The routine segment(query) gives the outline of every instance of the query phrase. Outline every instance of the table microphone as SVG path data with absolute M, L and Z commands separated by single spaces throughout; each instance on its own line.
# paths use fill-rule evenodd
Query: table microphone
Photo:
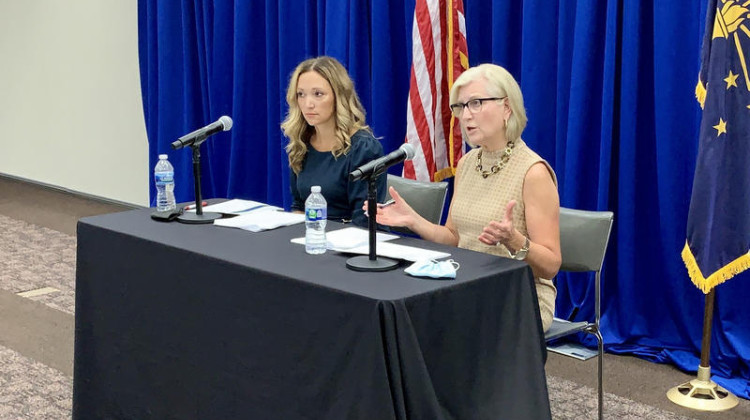
M 381 174 L 389 167 L 402 162 L 413 158 L 415 154 L 414 148 L 411 144 L 405 143 L 398 149 L 384 156 L 369 162 L 357 168 L 349 174 L 349 180 L 354 181 L 370 178 Z
M 174 150 L 193 145 L 197 140 L 199 145 L 207 137 L 221 131 L 228 131 L 232 128 L 233 122 L 231 118 L 225 115 L 219 118 L 217 121 L 183 136 L 171 144 L 171 146 Z

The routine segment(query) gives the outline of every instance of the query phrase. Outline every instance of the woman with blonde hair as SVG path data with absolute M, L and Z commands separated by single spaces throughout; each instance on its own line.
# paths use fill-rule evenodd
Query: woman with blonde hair
M 433 224 L 421 217 L 391 188 L 390 192 L 395 201 L 394 205 L 377 209 L 377 222 L 386 225 L 407 227 L 425 239 L 459 247 L 525 261 L 531 266 L 534 275 L 543 328 L 547 331 L 553 320 L 556 290 L 551 280 L 556 274 L 561 264 L 559 233 L 559 200 L 555 173 L 548 163 L 526 145 L 520 136 L 526 125 L 527 120 L 520 88 L 510 73 L 502 67 L 491 64 L 483 64 L 466 71 L 457 79 L 450 92 L 451 111 L 460 122 L 467 142 L 477 147 L 461 158 L 457 167 L 453 196 L 446 224 L 442 226 Z
M 365 113 L 346 69 L 335 58 L 322 56 L 302 61 L 294 71 L 289 82 L 286 98 L 289 108 L 287 115 L 281 127 L 289 142 L 286 148 L 291 171 L 292 211 L 304 211 L 304 203 L 312 185 L 320 185 L 328 206 L 328 220 L 351 221 L 360 226 L 367 227 L 367 220 L 361 207 L 367 197 L 368 181 L 349 181 L 348 174 L 359 166 L 383 155 L 383 148 L 366 124 Z M 378 201 L 383 201 L 386 191 L 386 174 L 378 178 Z

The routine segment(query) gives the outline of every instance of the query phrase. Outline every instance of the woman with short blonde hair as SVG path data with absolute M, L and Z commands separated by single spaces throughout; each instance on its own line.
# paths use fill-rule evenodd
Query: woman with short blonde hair
M 377 223 L 393 226 L 405 226 L 428 240 L 528 262 L 533 271 L 543 328 L 545 332 L 551 325 L 554 313 L 556 290 L 551 280 L 556 275 L 561 263 L 559 235 L 559 200 L 555 173 L 547 162 L 527 146 L 521 138 L 527 119 L 520 88 L 514 78 L 502 67 L 492 64 L 484 64 L 465 71 L 455 82 L 450 93 L 451 112 L 459 120 L 466 141 L 476 147 L 462 157 L 457 166 L 453 196 L 445 226 L 433 224 L 421 217 L 391 188 L 390 192 L 396 204 L 377 209 Z

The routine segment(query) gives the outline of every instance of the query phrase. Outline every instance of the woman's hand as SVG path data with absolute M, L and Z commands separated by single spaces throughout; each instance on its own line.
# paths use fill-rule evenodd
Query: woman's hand
M 525 259 L 526 263 L 531 267 L 535 277 L 551 279 L 556 275 L 561 263 L 561 256 L 559 238 L 559 199 L 554 181 L 547 166 L 540 162 L 533 165 L 529 170 L 524 181 L 523 199 L 524 207 L 524 214 L 529 244 Z M 484 229 L 478 238 L 482 243 L 492 246 L 502 244 L 513 254 L 525 246 L 527 237 L 515 228 L 513 221 L 513 212 L 517 203 L 513 200 L 507 204 L 503 221 L 491 221 Z
M 376 218 L 377 223 L 388 226 L 409 227 L 413 225 L 417 216 L 416 212 L 404 201 L 393 187 L 389 187 L 389 192 L 393 200 L 392 204 L 385 205 L 379 204 L 377 209 Z M 365 214 L 369 216 L 367 202 L 364 202 L 363 209 Z
M 516 200 L 511 200 L 507 205 L 504 219 L 501 221 L 491 221 L 488 225 L 484 227 L 483 231 L 478 238 L 479 241 L 488 245 L 494 246 L 500 243 L 504 245 L 509 249 L 514 249 L 516 248 L 510 245 L 515 237 L 516 231 L 513 224 L 513 211 L 516 204 Z

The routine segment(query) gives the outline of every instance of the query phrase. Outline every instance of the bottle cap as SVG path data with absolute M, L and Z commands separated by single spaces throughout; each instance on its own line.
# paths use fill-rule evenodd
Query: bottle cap
M 319 186 L 312 186 L 311 188 L 311 192 L 314 193 L 320 193 L 321 191 L 321 187 Z
M 160 160 L 166 160 L 168 159 L 168 155 L 166 154 L 161 154 L 158 156 Z

